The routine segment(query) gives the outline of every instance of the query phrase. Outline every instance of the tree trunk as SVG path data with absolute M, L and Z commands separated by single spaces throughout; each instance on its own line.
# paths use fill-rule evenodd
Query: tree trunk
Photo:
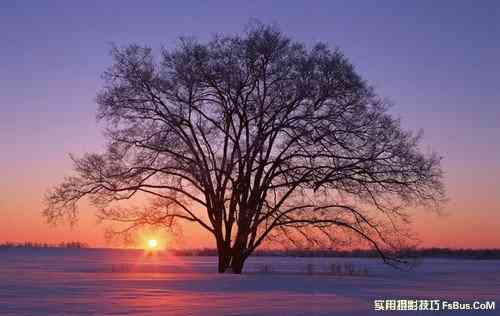
M 246 259 L 246 258 L 244 255 L 239 252 L 233 254 L 231 262 L 231 268 L 233 273 L 236 274 L 241 274 L 243 269 L 244 263 Z
M 217 241 L 218 262 L 218 273 L 224 273 L 230 265 L 231 259 L 231 251 L 229 247 L 228 248 L 222 240 Z
M 227 269 L 229 266 L 231 259 L 230 255 L 223 249 L 219 249 L 218 252 L 218 273 L 224 273 Z

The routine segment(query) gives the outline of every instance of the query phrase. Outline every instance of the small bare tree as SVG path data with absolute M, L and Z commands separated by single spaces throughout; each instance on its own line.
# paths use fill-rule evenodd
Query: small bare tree
M 368 242 L 388 261 L 384 251 L 396 246 L 393 236 L 400 236 L 399 224 L 404 222 L 408 206 L 425 205 L 438 206 L 444 197 L 440 158 L 431 153 L 423 153 L 419 148 L 419 136 L 403 130 L 399 122 L 387 113 L 387 104 L 359 76 L 341 52 L 320 43 L 310 49 L 289 39 L 277 28 L 256 23 L 242 36 L 218 36 L 205 45 L 185 38 L 175 50 L 163 50 L 159 59 L 154 58 L 151 49 L 134 45 L 111 50 L 115 62 L 104 74 L 106 84 L 98 96 L 98 118 L 107 122 L 106 136 L 109 140 L 105 154 L 88 154 L 74 161 L 76 176 L 66 178 L 64 182 L 47 193 L 44 215 L 51 223 L 63 218 L 77 219 L 77 202 L 86 196 L 98 207 L 100 218 L 127 223 L 126 230 L 143 225 L 163 225 L 170 228 L 176 220 L 195 221 L 214 236 L 219 256 L 219 273 L 230 267 L 234 273 L 241 273 L 246 258 L 267 239 L 287 239 L 295 243 L 325 244 L 353 234 Z M 153 204 L 140 210 L 116 207 L 114 202 L 129 199 L 138 193 L 156 197 Z

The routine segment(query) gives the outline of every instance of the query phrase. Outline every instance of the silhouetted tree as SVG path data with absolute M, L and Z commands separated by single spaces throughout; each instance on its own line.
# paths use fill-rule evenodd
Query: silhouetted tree
M 99 208 L 99 217 L 128 224 L 124 231 L 144 225 L 163 225 L 169 228 L 179 219 L 196 222 L 214 236 L 218 252 L 220 273 L 230 267 L 234 273 L 241 273 L 246 258 L 266 240 L 288 240 L 297 244 L 323 245 L 350 236 L 358 236 L 369 243 L 387 260 L 384 249 L 398 246 L 394 238 L 401 235 L 400 224 L 407 218 L 403 208 L 413 205 L 439 205 L 444 196 L 440 158 L 431 153 L 425 155 L 419 148 L 419 136 L 403 130 L 399 122 L 387 113 L 387 104 L 359 76 L 343 54 L 320 43 L 309 49 L 287 37 L 275 27 L 255 23 L 241 36 L 218 36 L 205 45 L 190 39 L 183 39 L 175 50 L 163 50 L 159 59 L 155 59 L 151 49 L 135 45 L 111 50 L 115 62 L 104 74 L 106 84 L 98 96 L 98 118 L 108 123 L 106 135 L 109 141 L 105 154 L 88 154 L 74 161 L 76 176 L 69 177 L 47 194 L 44 214 L 51 223 L 66 217 L 73 221 L 77 216 L 76 203 L 86 196 Z M 140 210 L 118 207 L 113 202 L 131 198 L 138 193 L 155 197 L 152 205 Z

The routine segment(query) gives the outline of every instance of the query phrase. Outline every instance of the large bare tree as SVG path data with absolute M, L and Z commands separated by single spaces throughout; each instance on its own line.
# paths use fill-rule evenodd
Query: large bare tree
M 343 54 L 320 43 L 309 49 L 287 37 L 276 27 L 256 23 L 240 36 L 218 36 L 206 44 L 184 38 L 175 50 L 163 50 L 157 59 L 150 48 L 133 45 L 111 50 L 115 62 L 104 74 L 105 86 L 98 95 L 98 118 L 106 122 L 107 149 L 104 154 L 88 154 L 74 160 L 76 175 L 69 177 L 47 193 L 44 214 L 51 223 L 65 217 L 74 220 L 77 216 L 77 202 L 87 196 L 98 208 L 100 218 L 126 223 L 125 230 L 144 225 L 163 225 L 170 228 L 178 219 L 196 222 L 214 236 L 219 256 L 218 270 L 223 273 L 230 267 L 234 273 L 241 273 L 246 258 L 267 239 L 324 245 L 351 236 L 357 236 L 366 241 L 386 259 L 385 251 L 398 245 L 394 242 L 401 233 L 400 224 L 406 220 L 408 207 L 422 205 L 437 207 L 444 198 L 440 158 L 419 148 L 419 136 L 402 129 L 398 120 L 388 114 L 387 105 L 357 73 Z M 115 202 L 132 198 L 139 193 L 155 198 L 152 204 L 142 209 L 119 208 Z

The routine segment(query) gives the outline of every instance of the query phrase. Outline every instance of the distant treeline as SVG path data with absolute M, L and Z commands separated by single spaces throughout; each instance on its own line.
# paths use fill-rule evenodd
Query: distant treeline
M 0 244 L 0 248 L 78 248 L 76 249 L 84 248 L 88 248 L 88 245 L 86 243 L 78 242 L 65 242 L 57 244 L 42 243 L 30 242 L 17 243 L 11 242 L 8 242 Z
M 445 258 L 468 259 L 484 260 L 491 259 L 500 259 L 500 249 L 461 249 L 439 248 L 411 248 L 401 250 L 397 252 L 390 253 L 390 255 L 398 257 L 415 258 L 425 257 L 430 258 Z M 357 249 L 349 250 L 336 250 L 326 249 L 322 250 L 314 249 L 275 249 L 271 250 L 267 249 L 264 249 L 253 252 L 252 256 L 292 257 L 344 257 L 373 258 L 380 257 L 376 250 Z M 81 242 L 65 242 L 56 244 L 29 242 L 17 243 L 8 242 L 0 244 L 0 249 L 5 248 L 70 248 L 75 249 L 90 248 L 88 244 Z M 182 249 L 170 250 L 174 255 L 181 256 L 217 256 L 217 250 L 213 248 L 202 248 L 198 249 Z
M 416 258 L 420 257 L 441 258 L 474 259 L 478 259 L 482 260 L 489 259 L 500 259 L 500 249 L 461 249 L 439 248 L 414 248 L 410 249 L 406 249 L 396 252 L 390 254 L 394 256 L 407 258 L 412 257 Z M 348 250 L 322 250 L 300 249 L 290 249 L 288 250 L 257 250 L 251 255 L 256 256 L 270 256 L 293 257 L 350 257 L 369 258 L 380 257 L 376 250 L 371 250 L 358 249 Z M 217 256 L 217 250 L 209 248 L 198 249 L 176 250 L 173 253 L 180 256 Z

